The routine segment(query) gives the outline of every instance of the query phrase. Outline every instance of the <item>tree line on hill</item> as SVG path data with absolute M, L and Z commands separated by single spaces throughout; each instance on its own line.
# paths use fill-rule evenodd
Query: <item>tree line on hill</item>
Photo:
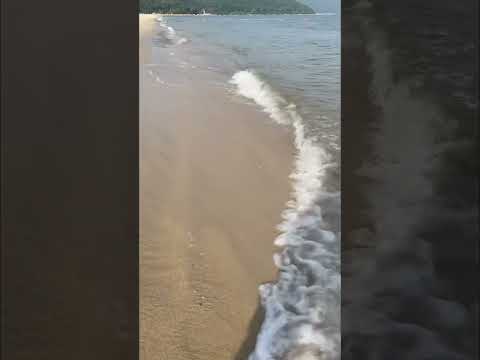
M 140 0 L 140 13 L 153 13 L 192 14 L 198 14 L 204 11 L 208 13 L 223 15 L 228 14 L 290 14 L 294 13 L 299 14 L 310 14 L 314 12 L 311 8 L 295 0 Z

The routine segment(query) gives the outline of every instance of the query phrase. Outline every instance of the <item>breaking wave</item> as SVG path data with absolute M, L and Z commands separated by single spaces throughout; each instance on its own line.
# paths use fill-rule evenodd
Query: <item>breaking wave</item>
M 230 81 L 237 87 L 237 93 L 255 102 L 277 123 L 293 127 L 296 147 L 295 169 L 291 175 L 293 188 L 292 197 L 282 215 L 283 221 L 278 225 L 281 235 L 275 240 L 275 244 L 282 248 L 281 252 L 274 255 L 274 262 L 279 270 L 279 276 L 276 283 L 262 284 L 259 289 L 262 304 L 265 309 L 265 319 L 258 336 L 256 346 L 248 360 L 299 359 L 340 359 L 340 353 L 340 193 L 327 192 L 324 185 L 329 169 L 338 166 L 316 140 L 306 135 L 302 117 L 297 113 L 295 104 L 290 104 L 257 75 L 253 71 L 245 70 L 236 73 Z
M 170 45 L 180 45 L 185 43 L 189 41 L 188 40 L 187 38 L 178 36 L 176 32 L 172 27 L 167 24 L 163 16 L 158 16 L 156 19 L 161 29 L 160 33 L 158 35 L 160 39 L 159 40 Z

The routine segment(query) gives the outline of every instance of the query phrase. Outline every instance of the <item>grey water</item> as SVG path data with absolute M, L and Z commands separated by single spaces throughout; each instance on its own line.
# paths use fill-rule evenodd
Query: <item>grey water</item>
M 304 120 L 307 133 L 320 138 L 331 151 L 339 147 L 340 72 L 340 18 L 336 13 L 328 12 L 315 15 L 231 16 L 175 16 L 167 18 L 168 25 L 174 29 L 179 36 L 189 40 L 185 45 L 190 47 L 193 56 L 210 58 L 216 70 L 227 75 L 246 69 L 251 69 L 283 97 L 297 106 L 297 110 Z

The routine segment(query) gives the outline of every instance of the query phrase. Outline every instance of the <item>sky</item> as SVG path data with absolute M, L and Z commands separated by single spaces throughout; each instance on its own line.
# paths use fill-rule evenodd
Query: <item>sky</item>
M 309 6 L 317 12 L 334 12 L 338 13 L 340 10 L 340 0 L 299 0 L 299 2 L 301 2 Z

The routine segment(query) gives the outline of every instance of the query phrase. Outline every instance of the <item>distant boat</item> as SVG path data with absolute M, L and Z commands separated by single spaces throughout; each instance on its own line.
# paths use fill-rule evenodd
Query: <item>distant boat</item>
M 213 15 L 211 13 L 207 13 L 204 8 L 203 10 L 202 8 L 202 12 L 198 15 L 204 16 L 209 15 Z

